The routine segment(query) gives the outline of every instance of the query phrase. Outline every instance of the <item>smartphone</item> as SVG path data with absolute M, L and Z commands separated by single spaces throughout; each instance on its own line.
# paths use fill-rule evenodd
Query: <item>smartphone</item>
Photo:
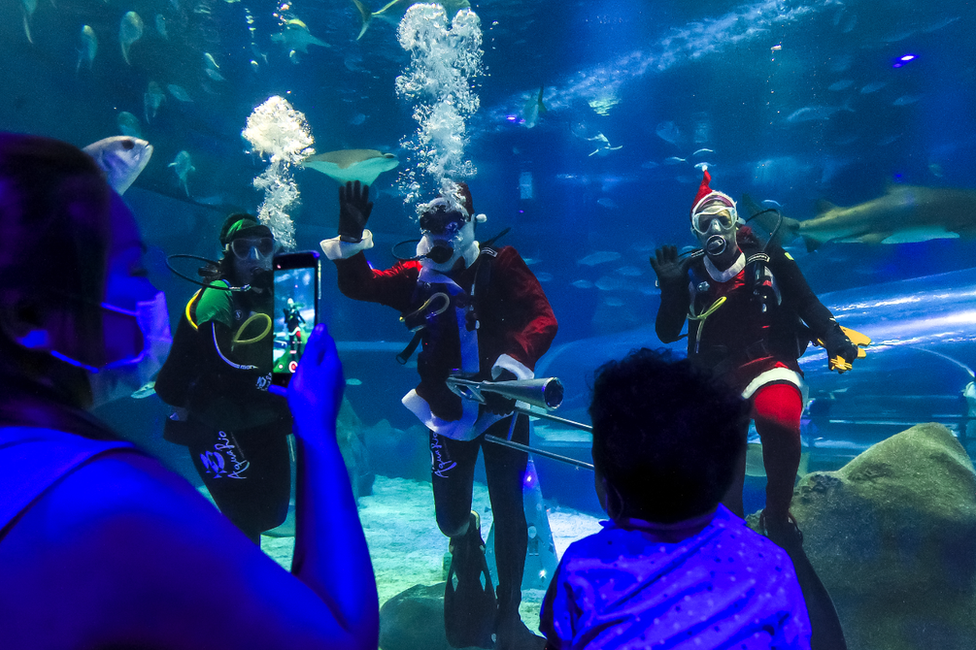
M 287 386 L 298 365 L 308 338 L 318 321 L 318 305 L 320 298 L 320 255 L 314 251 L 277 254 L 273 260 L 274 309 L 273 322 L 274 339 L 272 382 L 280 386 Z

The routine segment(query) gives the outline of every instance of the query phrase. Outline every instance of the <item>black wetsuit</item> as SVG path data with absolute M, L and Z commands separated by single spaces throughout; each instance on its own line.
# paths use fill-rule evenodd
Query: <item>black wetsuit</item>
M 209 288 L 191 299 L 187 313 L 178 326 L 170 355 L 156 381 L 156 391 L 167 404 L 188 409 L 186 421 L 169 421 L 165 434 L 166 440 L 187 446 L 193 463 L 220 510 L 252 539 L 257 539 L 259 533 L 280 526 L 287 514 L 290 491 L 290 460 L 287 436 L 292 430 L 292 423 L 285 399 L 266 392 L 272 361 L 273 336 L 269 328 L 262 336 L 267 320 L 255 315 L 272 313 L 273 299 L 270 293 L 232 292 Z

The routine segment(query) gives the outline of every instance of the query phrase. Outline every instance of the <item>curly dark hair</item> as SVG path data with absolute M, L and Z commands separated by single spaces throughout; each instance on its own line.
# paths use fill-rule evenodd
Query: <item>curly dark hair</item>
M 747 401 L 687 359 L 674 357 L 668 350 L 658 351 L 643 348 L 633 351 L 621 360 L 608 362 L 597 370 L 593 385 L 590 411 L 593 427 L 592 453 L 596 468 L 623 498 L 632 516 L 652 521 L 670 523 L 700 515 L 715 507 L 732 483 L 736 462 L 745 449 L 748 420 Z

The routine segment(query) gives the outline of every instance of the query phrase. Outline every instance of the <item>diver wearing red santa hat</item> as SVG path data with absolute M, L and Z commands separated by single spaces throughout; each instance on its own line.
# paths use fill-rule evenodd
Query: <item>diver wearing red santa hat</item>
M 767 477 L 766 502 L 760 522 L 768 536 L 779 543 L 803 539 L 789 510 L 801 452 L 800 421 L 806 387 L 797 361 L 810 341 L 821 341 L 831 360 L 841 356 L 848 365 L 858 356 L 858 350 L 810 288 L 792 257 L 777 246 L 763 246 L 748 226 L 742 225 L 732 198 L 709 187 L 711 177 L 706 169 L 691 210 L 691 229 L 703 248 L 682 260 L 674 246 L 663 246 L 650 259 L 661 290 L 661 305 L 656 318 L 656 334 L 665 343 L 678 340 L 688 319 L 688 356 L 713 371 L 751 402 L 751 416 L 762 442 L 763 460 Z M 742 491 L 745 471 L 744 457 L 738 478 L 723 502 L 736 513 L 743 516 Z
M 421 382 L 401 400 L 428 428 L 432 463 L 432 482 L 438 526 L 451 540 L 452 564 L 445 595 L 445 623 L 449 642 L 455 647 L 475 646 L 501 648 L 543 647 L 545 640 L 532 634 L 520 619 L 521 584 L 527 547 L 527 529 L 522 500 L 522 481 L 527 459 L 526 453 L 484 441 L 486 433 L 528 445 L 529 426 L 525 415 L 512 414 L 516 402 L 485 392 L 486 405 L 458 397 L 444 383 L 451 374 L 477 380 L 531 379 L 538 359 L 548 350 L 558 325 L 539 282 L 513 247 L 494 249 L 475 240 L 475 227 L 487 218 L 475 213 L 467 184 L 457 183 L 424 206 L 419 221 L 422 234 L 414 257 L 383 271 L 371 269 L 363 252 L 372 246 L 372 235 L 364 227 L 372 209 L 367 188 L 357 181 L 340 188 L 339 237 L 321 242 L 324 253 L 337 264 L 339 289 L 347 297 L 387 305 L 399 311 L 406 326 L 418 333 L 423 346 L 416 363 Z M 495 554 L 498 574 L 497 609 L 484 557 L 479 518 L 471 509 L 474 470 L 479 448 L 483 453 L 495 529 Z

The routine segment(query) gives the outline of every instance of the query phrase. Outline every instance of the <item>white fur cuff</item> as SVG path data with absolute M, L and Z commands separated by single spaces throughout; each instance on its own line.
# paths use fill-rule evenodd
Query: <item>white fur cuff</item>
M 322 240 L 320 243 L 323 252 L 329 260 L 344 259 L 348 259 L 360 252 L 369 249 L 373 247 L 373 241 L 371 231 L 365 228 L 361 242 L 350 242 L 344 241 L 337 237 L 330 239 Z

